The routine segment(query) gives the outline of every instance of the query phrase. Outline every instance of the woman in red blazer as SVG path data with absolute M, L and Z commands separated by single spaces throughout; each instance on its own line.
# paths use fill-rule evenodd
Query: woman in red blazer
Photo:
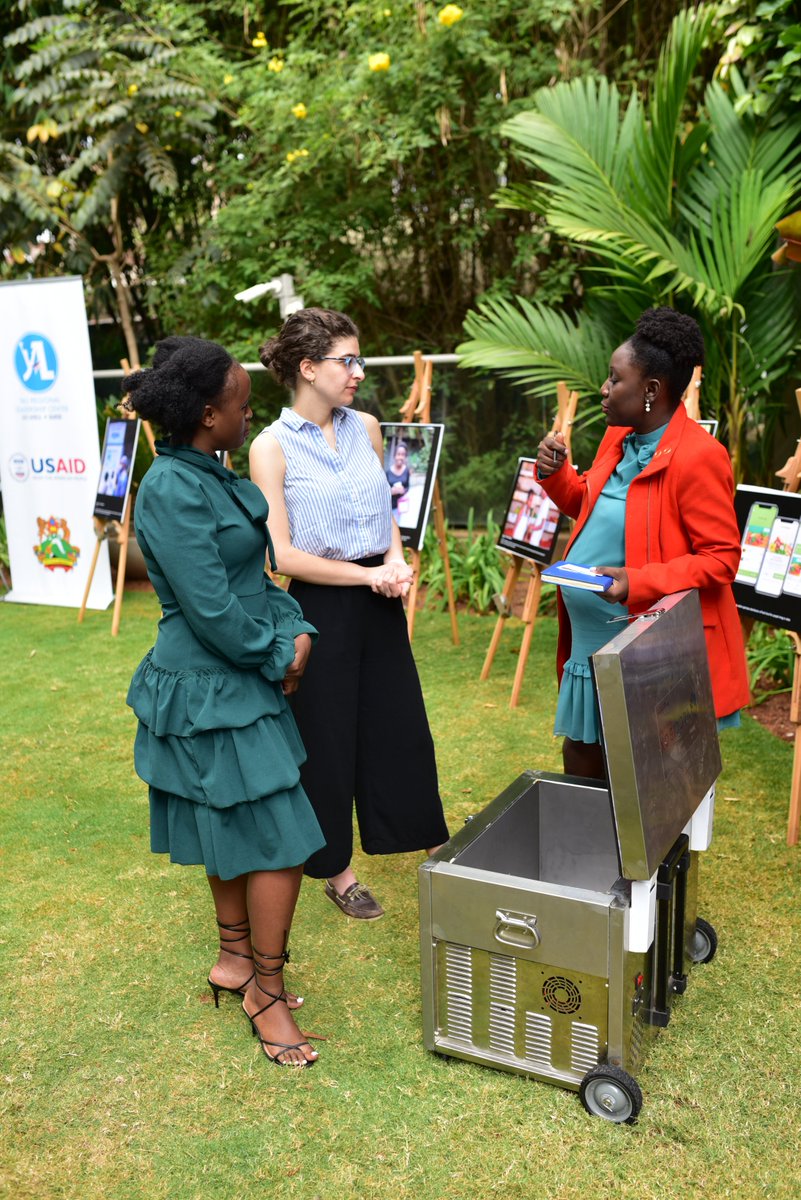
M 566 773 L 604 778 L 596 703 L 589 668 L 589 656 L 613 636 L 609 606 L 633 615 L 646 609 L 664 595 L 690 588 L 698 588 L 706 637 L 715 709 L 720 727 L 739 723 L 739 709 L 750 701 L 741 627 L 731 588 L 740 561 L 740 536 L 733 505 L 734 484 L 727 450 L 687 415 L 681 399 L 696 365 L 703 365 L 704 344 L 697 322 L 667 307 L 643 312 L 632 337 L 613 352 L 608 378 L 601 389 L 601 405 L 608 426 L 590 469 L 579 475 L 566 464 L 566 450 L 562 434 L 547 435 L 538 447 L 537 475 L 545 490 L 563 512 L 577 520 L 564 557 L 578 564 L 599 567 L 615 581 L 605 593 L 558 589 L 559 636 L 557 665 L 560 687 L 555 733 L 564 734 L 563 757 Z

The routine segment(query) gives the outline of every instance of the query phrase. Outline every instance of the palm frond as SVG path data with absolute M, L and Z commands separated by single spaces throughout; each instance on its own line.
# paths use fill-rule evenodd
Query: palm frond
M 647 122 L 638 130 L 636 145 L 636 166 L 633 182 L 642 203 L 658 222 L 670 221 L 673 203 L 675 169 L 680 143 L 679 135 L 689 87 L 702 50 L 708 38 L 715 15 L 714 7 L 702 6 L 696 9 L 686 9 L 675 17 L 661 51 L 647 110 Z
M 601 318 L 583 314 L 576 325 L 568 316 L 519 297 L 516 304 L 502 299 L 484 301 L 465 320 L 465 331 L 469 339 L 457 348 L 462 367 L 478 367 L 498 370 L 505 376 L 523 383 L 531 394 L 547 395 L 552 393 L 558 381 L 562 380 L 582 396 L 595 395 L 607 373 L 610 348 L 616 341 L 616 335 Z
M 744 394 L 749 398 L 769 391 L 774 382 L 786 374 L 787 365 L 801 348 L 801 279 L 797 271 L 779 272 L 771 271 L 766 267 L 763 276 L 750 282 L 748 295 L 743 298 L 746 316 L 742 328 L 738 330 L 740 368 Z
M 621 122 L 619 94 L 616 87 L 605 80 L 580 79 L 539 90 L 535 97 L 536 109 L 519 114 L 503 124 L 502 131 L 519 146 L 519 156 L 550 177 L 547 187 L 560 195 L 578 193 L 590 204 L 598 191 L 612 198 L 620 190 L 629 171 L 631 151 L 642 121 L 641 105 L 634 93 Z
M 545 195 L 541 187 L 533 182 L 506 185 L 492 196 L 499 208 L 519 210 L 530 212 L 538 212 L 546 205 Z
M 761 171 L 746 170 L 738 180 L 733 181 L 729 190 L 720 192 L 713 202 L 708 218 L 697 208 L 695 229 L 690 244 L 699 274 L 703 276 L 721 297 L 737 299 L 748 278 L 760 262 L 764 262 L 775 239 L 774 226 L 785 211 L 793 190 L 782 180 L 766 185 Z
M 710 141 L 710 158 L 730 176 L 749 167 L 763 170 L 766 179 L 771 180 L 792 170 L 797 170 L 801 151 L 799 136 L 801 122 L 798 118 L 784 119 L 767 127 L 759 124 L 751 112 L 738 110 L 736 96 L 726 92 L 717 81 L 713 81 L 706 90 L 705 105 L 709 113 L 713 131 Z

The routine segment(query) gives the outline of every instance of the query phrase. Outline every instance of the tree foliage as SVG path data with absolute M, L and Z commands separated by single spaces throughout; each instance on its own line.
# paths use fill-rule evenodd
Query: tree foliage
M 15 84 L 9 96 L 17 137 L 5 141 L 0 178 L 0 232 L 12 262 L 37 274 L 80 273 L 93 285 L 100 278 L 112 284 L 98 298 L 118 309 L 132 363 L 139 361 L 132 319 L 131 285 L 140 282 L 148 237 L 160 223 L 170 222 L 177 233 L 196 214 L 203 187 L 197 168 L 214 137 L 219 106 L 199 78 L 216 52 L 197 40 L 202 26 L 189 13 L 177 37 L 166 23 L 166 5 L 151 5 L 147 16 L 138 15 L 133 6 L 108 5 L 88 0 L 63 0 L 60 12 L 41 15 L 31 0 L 18 0 L 15 8 L 21 20 L 3 38 Z
M 671 302 L 691 310 L 703 326 L 708 352 L 703 394 L 706 407 L 723 420 L 738 478 L 746 471 L 746 441 L 764 444 L 766 409 L 772 383 L 786 371 L 788 356 L 798 344 L 798 290 L 784 274 L 773 270 L 769 252 L 775 241 L 775 222 L 792 207 L 801 186 L 801 121 L 797 118 L 769 123 L 737 103 L 743 89 L 735 75 L 728 91 L 714 79 L 696 101 L 693 80 L 714 24 L 715 10 L 704 7 L 676 16 L 645 102 L 634 92 L 626 102 L 615 84 L 601 80 L 575 80 L 536 93 L 533 107 L 505 123 L 522 159 L 537 172 L 531 184 L 503 191 L 503 203 L 542 211 L 553 234 L 588 250 L 586 306 L 576 323 L 521 300 L 519 313 L 507 300 L 485 299 L 465 323 L 470 339 L 462 348 L 466 365 L 497 366 L 540 389 L 551 388 L 560 377 L 585 394 L 595 392 L 606 373 L 599 360 L 630 332 L 638 312 L 655 303 Z
M 715 86 L 697 111 L 685 108 L 719 56 L 714 47 L 688 53 L 681 85 L 654 74 L 654 56 L 682 0 L 656 0 L 646 7 L 606 0 L 467 0 L 445 21 L 438 0 L 273 0 L 261 6 L 239 0 L 15 0 L 0 9 L 4 105 L 0 128 L 0 279 L 68 272 L 82 274 L 94 313 L 119 319 L 131 362 L 164 332 L 189 332 L 217 338 L 247 360 L 280 319 L 274 298 L 243 306 L 232 299 L 238 290 L 288 271 L 307 302 L 348 308 L 360 326 L 366 351 L 452 350 L 462 336 L 462 319 L 479 304 L 509 331 L 513 311 L 520 317 L 508 349 L 515 370 L 542 350 L 546 332 L 587 392 L 598 385 L 598 353 L 607 354 L 610 334 L 650 296 L 674 294 L 678 302 L 729 305 L 730 321 L 774 308 L 777 337 L 790 318 L 768 285 L 744 306 L 742 273 L 763 254 L 764 230 L 782 189 L 762 151 L 761 90 L 794 27 L 784 0 L 729 0 L 725 46 L 746 45 L 749 21 L 762 20 L 767 31 L 764 56 L 755 40 Z M 438 377 L 437 403 L 460 428 L 444 449 L 468 504 L 472 461 L 485 450 L 518 452 L 522 428 L 539 428 L 543 407 L 501 381 L 449 380 Z M 738 338 L 739 366 L 763 393 L 781 366 L 751 340 Z M 718 166 L 734 183 L 726 205 L 713 197 Z M 721 260 L 714 240 L 726 235 L 736 250 Z M 475 477 L 494 480 L 502 473 L 494 458 Z M 570 183 L 559 191 L 560 151 L 569 165 Z M 711 355 L 727 362 L 731 328 Z M 532 378 L 544 394 L 553 384 L 537 367 Z M 570 146 L 565 139 L 571 105 L 578 115 Z M 526 307 L 509 306 L 515 293 Z
M 784 110 L 791 111 L 801 105 L 801 20 L 797 0 L 724 0 L 720 8 L 731 20 L 725 32 L 726 44 L 721 66 L 724 78 L 733 66 L 740 71 L 746 86 L 739 99 L 740 106 L 750 106 L 762 114 Z
M 497 209 L 491 198 L 498 187 L 522 177 L 521 162 L 510 158 L 500 122 L 523 108 L 536 88 L 595 70 L 644 70 L 654 38 L 675 9 L 677 0 L 658 0 L 643 22 L 634 9 L 604 0 L 497 0 L 466 4 L 446 21 L 439 2 L 408 0 L 386 5 L 368 0 L 281 0 L 261 8 L 234 0 L 124 0 L 116 5 L 95 0 L 16 0 L 2 21 L 8 79 L 4 146 L 0 146 L 0 235 L 6 248 L 6 273 L 74 271 L 87 277 L 96 304 L 114 311 L 127 296 L 147 335 L 188 327 L 250 353 L 264 326 L 266 307 L 242 309 L 231 298 L 246 285 L 287 271 L 309 302 L 336 305 L 352 310 L 372 350 L 400 350 L 416 345 L 450 350 L 460 335 L 463 316 L 479 296 L 510 288 L 576 307 L 574 256 L 565 245 L 554 245 L 537 213 Z
M 559 0 L 547 7 L 538 0 L 505 0 L 465 7 L 462 19 L 448 27 L 437 20 L 438 5 L 407 1 L 390 6 L 341 2 L 322 5 L 306 1 L 280 4 L 264 19 L 264 45 L 236 66 L 226 92 L 237 109 L 236 138 L 217 158 L 213 182 L 225 204 L 174 272 L 173 312 L 184 302 L 187 288 L 229 343 L 248 335 L 252 322 L 263 328 L 264 315 L 224 309 L 230 291 L 289 270 L 307 301 L 352 311 L 372 350 L 399 350 L 421 344 L 447 351 L 458 339 L 464 315 L 479 293 L 514 283 L 528 291 L 541 287 L 553 298 L 569 293 L 572 269 L 569 253 L 551 252 L 536 216 L 497 210 L 491 195 L 521 168 L 510 162 L 499 124 L 523 105 L 531 91 L 559 74 L 585 70 L 589 61 L 562 53 L 566 39 L 575 36 L 574 4 Z

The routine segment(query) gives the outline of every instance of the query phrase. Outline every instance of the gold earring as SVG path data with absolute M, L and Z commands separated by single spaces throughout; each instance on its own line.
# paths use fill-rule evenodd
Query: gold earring
M 310 378 L 310 384 L 313 388 L 315 386 L 315 382 L 316 376 L 315 378 L 314 376 Z

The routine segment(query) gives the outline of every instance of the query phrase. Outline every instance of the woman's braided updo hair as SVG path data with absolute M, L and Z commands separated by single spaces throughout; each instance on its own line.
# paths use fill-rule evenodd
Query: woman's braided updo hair
M 668 307 L 656 307 L 643 312 L 637 322 L 635 332 L 628 342 L 631 359 L 645 375 L 664 379 L 667 383 L 669 398 L 674 407 L 678 404 L 691 379 L 695 367 L 704 364 L 704 343 L 700 328 L 694 319 Z
M 122 389 L 128 398 L 123 402 L 125 408 L 154 423 L 168 435 L 173 446 L 190 443 L 207 405 L 217 406 L 226 387 L 229 372 L 235 361 L 224 348 L 213 342 L 191 336 L 170 336 L 157 343 L 151 367 L 134 372 L 123 379 Z
M 299 364 L 303 359 L 320 360 L 328 354 L 335 343 L 340 339 L 360 336 L 357 327 L 347 315 L 338 311 L 312 307 L 300 310 L 287 317 L 278 335 L 270 339 L 259 348 L 259 359 L 281 385 L 291 388 L 295 386 L 299 372 Z

